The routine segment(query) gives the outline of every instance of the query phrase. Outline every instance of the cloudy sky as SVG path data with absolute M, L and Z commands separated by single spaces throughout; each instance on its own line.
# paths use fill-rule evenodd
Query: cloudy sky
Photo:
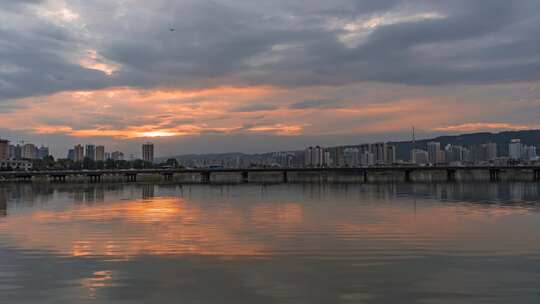
M 312 144 L 335 145 L 380 140 L 409 139 L 410 127 L 414 124 L 422 136 L 540 127 L 540 0 L 483 0 L 411 1 L 389 0 L 260 0 L 0 0 L 0 136 L 16 142 L 22 140 L 49 145 L 56 156 L 65 156 L 68 147 L 76 143 L 96 143 L 137 155 L 140 143 L 149 140 L 156 142 L 157 155 L 235 151 L 254 152 L 295 149 Z

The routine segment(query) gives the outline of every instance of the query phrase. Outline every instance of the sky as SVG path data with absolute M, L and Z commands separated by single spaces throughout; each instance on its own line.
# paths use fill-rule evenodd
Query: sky
M 65 157 L 68 148 L 79 143 L 105 144 L 108 151 L 119 150 L 137 155 L 143 142 L 155 142 L 157 156 L 240 151 L 249 153 L 300 149 L 308 145 L 336 145 L 391 140 L 408 140 L 414 124 L 420 137 L 481 131 L 540 129 L 540 4 L 539 0 L 433 1 L 365 0 L 277 0 L 269 1 L 233 0 L 0 0 L 0 137 L 16 142 L 23 140 L 49 146 L 56 157 Z

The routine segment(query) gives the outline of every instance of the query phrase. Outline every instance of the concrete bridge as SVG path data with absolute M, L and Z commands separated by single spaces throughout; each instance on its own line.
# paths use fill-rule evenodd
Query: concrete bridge
M 264 168 L 242 169 L 167 169 L 115 170 L 90 170 L 74 171 L 70 170 L 50 171 L 28 171 L 0 172 L 0 180 L 15 181 L 34 181 L 65 182 L 69 181 L 90 182 L 112 181 L 135 182 L 139 180 L 152 181 L 162 180 L 171 182 L 188 183 L 244 183 L 248 182 L 261 183 L 306 182 L 355 182 L 359 183 L 376 182 L 448 182 L 487 181 L 491 182 L 516 180 L 517 181 L 540 181 L 540 166 L 439 166 L 431 167 L 409 166 L 382 166 L 378 167 L 346 168 Z

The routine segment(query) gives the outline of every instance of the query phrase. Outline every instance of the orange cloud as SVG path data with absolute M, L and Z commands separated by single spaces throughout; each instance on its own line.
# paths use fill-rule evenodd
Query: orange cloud
M 281 135 L 288 135 L 288 136 L 301 134 L 304 128 L 304 126 L 300 125 L 292 125 L 278 124 L 274 124 L 276 125 L 260 126 L 252 127 L 247 129 L 248 131 L 258 133 L 271 133 Z
M 444 131 L 474 131 L 484 129 L 523 129 L 531 126 L 496 123 L 473 123 L 441 127 L 441 122 L 471 119 L 485 115 L 486 108 L 472 105 L 465 114 L 455 112 L 456 101 L 446 98 L 402 98 L 391 92 L 389 99 L 382 102 L 372 99 L 368 101 L 352 97 L 348 98 L 346 103 L 340 103 L 340 107 L 298 109 L 290 106 L 304 100 L 315 100 L 321 96 L 331 96 L 340 92 L 337 88 L 321 87 L 300 88 L 293 90 L 268 86 L 222 87 L 190 90 L 117 88 L 91 91 L 64 92 L 48 96 L 27 98 L 18 100 L 18 107 L 7 113 L 0 113 L 0 128 L 42 135 L 58 134 L 79 138 L 98 137 L 128 139 L 163 137 L 175 137 L 216 133 L 222 134 L 245 133 L 270 134 L 283 136 L 364 134 L 402 131 L 413 125 L 425 130 Z M 503 110 L 504 105 L 494 105 L 490 110 L 494 112 Z M 265 108 L 273 109 L 269 111 L 256 110 Z M 412 94 L 411 89 L 407 89 L 407 94 Z M 235 109 L 247 109 L 242 112 Z

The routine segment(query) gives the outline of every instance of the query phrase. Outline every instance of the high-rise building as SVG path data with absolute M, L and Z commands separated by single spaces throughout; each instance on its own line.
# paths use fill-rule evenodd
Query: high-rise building
M 389 165 L 395 164 L 396 162 L 396 147 L 392 145 L 387 145 L 386 150 L 386 158 L 385 163 Z
M 442 164 L 446 163 L 445 151 L 441 150 L 440 150 L 438 151 L 437 152 L 437 159 L 436 157 L 437 164 Z
M 358 146 L 359 150 L 359 153 L 362 154 L 367 151 L 370 152 L 372 151 L 371 146 L 371 144 L 362 144 Z
M 345 157 L 344 153 L 345 147 L 334 147 L 326 149 L 329 154 L 330 154 L 329 159 L 333 160 L 332 161 L 332 166 L 335 167 L 343 167 L 345 164 Z
M 78 162 L 82 162 L 84 159 L 84 147 L 81 145 L 79 144 L 74 147 L 74 161 Z
M 142 145 L 142 152 L 143 160 L 149 162 L 153 163 L 154 161 L 154 145 L 151 143 L 146 143 Z
M 537 159 L 537 157 L 536 146 L 524 146 L 522 150 L 522 158 L 523 160 L 532 161 Z
M 96 160 L 96 150 L 95 145 L 91 144 L 87 144 L 85 147 L 85 157 L 86 157 L 92 160 Z
M 22 158 L 22 147 L 18 144 L 16 145 L 10 145 L 9 148 L 9 159 L 17 160 L 21 160 Z
M 440 143 L 438 142 L 429 142 L 428 144 L 427 142 L 428 161 L 428 162 L 432 164 L 436 164 L 438 163 L 438 159 L 437 158 L 439 154 L 440 148 Z
M 104 157 L 105 155 L 105 160 L 113 159 L 112 158 L 111 153 L 109 152 L 105 152 Z
M 311 147 L 307 147 L 304 152 L 304 162 L 305 160 L 304 166 L 307 167 L 313 167 L 314 161 L 314 147 L 310 146 Z
M 95 160 L 98 161 L 105 161 L 105 147 L 101 145 L 102 146 L 97 146 L 95 150 Z
M 304 153 L 305 163 L 305 167 L 323 167 L 327 165 L 327 158 L 330 155 L 326 153 L 324 148 L 320 147 L 321 146 L 318 146 L 314 147 L 307 147 Z
M 29 159 L 34 160 L 32 159 L 37 159 L 37 149 L 35 145 L 30 143 L 26 143 L 28 144 L 24 144 L 22 148 L 22 158 L 25 159 Z
M 360 153 L 358 148 L 345 148 L 344 151 L 344 162 L 346 167 L 356 167 L 360 165 Z
M 5 160 L 9 159 L 9 142 L 8 140 L 0 139 L 0 160 Z
M 510 144 L 509 145 L 509 158 L 513 160 L 517 160 L 521 159 L 522 154 L 522 150 L 523 146 L 520 139 L 512 139 Z
M 498 155 L 497 144 L 495 143 L 487 143 L 483 146 L 485 146 L 487 159 L 489 161 L 491 161 L 496 159 Z
M 70 149 L 68 150 L 67 159 L 74 161 L 75 161 L 75 149 Z
M 375 164 L 375 157 L 373 153 L 368 150 L 364 150 L 360 157 L 360 164 L 363 166 L 371 166 Z
M 464 161 L 466 161 L 466 155 L 468 150 L 462 146 L 452 145 L 448 144 L 445 148 L 444 153 L 445 151 L 445 162 L 449 164 L 456 163 L 460 163 Z
M 116 151 L 111 153 L 111 159 L 117 161 L 124 160 L 124 155 L 123 153 L 119 151 Z
M 387 160 L 387 155 L 386 157 L 387 149 L 387 144 L 385 143 L 375 143 L 371 145 L 371 153 L 373 153 L 374 157 L 375 164 L 385 164 Z
M 325 150 L 324 152 L 323 165 L 325 167 L 333 167 L 334 165 L 334 160 L 331 156 L 331 153 L 329 151 Z
M 37 158 L 42 159 L 49 156 L 49 148 L 42 145 L 37 151 Z

